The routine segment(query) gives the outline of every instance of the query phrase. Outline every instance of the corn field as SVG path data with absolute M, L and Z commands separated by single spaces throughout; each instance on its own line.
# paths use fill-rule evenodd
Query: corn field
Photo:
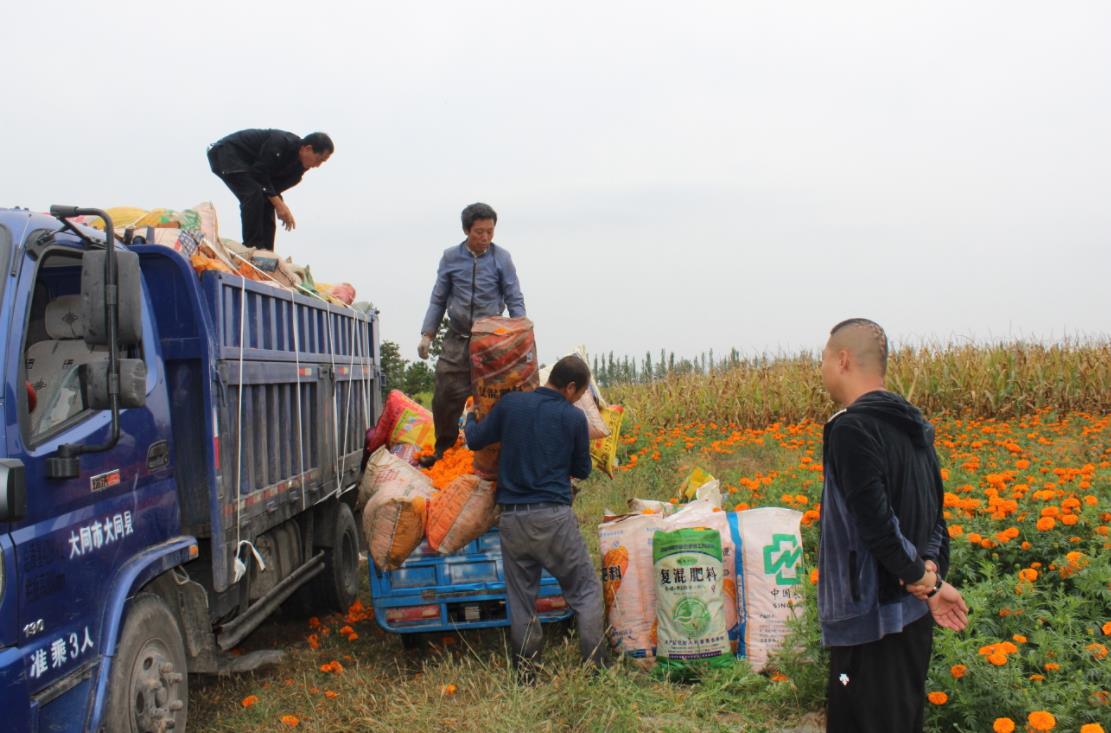
M 903 347 L 890 355 L 886 385 L 920 407 L 927 416 L 951 415 L 1008 418 L 1046 408 L 1062 412 L 1104 412 L 1111 409 L 1111 341 L 1048 345 L 1019 342 L 985 345 Z M 709 374 L 674 374 L 649 383 L 612 385 L 605 396 L 612 402 L 624 405 L 632 421 L 645 421 L 657 426 L 674 425 L 694 419 L 753 426 L 779 421 L 824 420 L 836 409 L 822 386 L 818 353 L 805 353 L 773 360 L 744 360 L 727 368 L 717 368 Z

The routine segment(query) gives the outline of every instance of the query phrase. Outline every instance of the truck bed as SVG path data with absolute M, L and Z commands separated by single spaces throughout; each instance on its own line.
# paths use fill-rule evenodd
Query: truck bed
M 423 542 L 398 570 L 381 572 L 370 563 L 371 596 L 377 622 L 382 628 L 395 633 L 414 633 L 508 626 L 509 617 L 506 605 L 505 585 L 499 535 L 493 528 L 452 556 L 442 556 Z M 541 622 L 561 621 L 570 617 L 571 613 L 556 579 L 543 571 L 536 606 Z

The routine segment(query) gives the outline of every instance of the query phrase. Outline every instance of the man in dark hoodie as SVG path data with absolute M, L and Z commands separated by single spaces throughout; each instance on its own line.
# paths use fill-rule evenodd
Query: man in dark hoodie
M 886 335 L 879 325 L 867 319 L 850 319 L 835 326 L 822 354 L 821 377 L 833 400 L 844 407 L 826 423 L 823 439 L 824 481 L 820 527 L 818 605 L 823 644 L 831 649 L 827 694 L 827 731 L 902 733 L 922 730 L 925 688 L 935 623 L 960 632 L 967 624 L 967 608 L 958 590 L 942 581 L 948 569 L 948 534 L 943 515 L 943 486 L 933 442 L 933 429 L 915 406 L 884 388 L 888 349 Z

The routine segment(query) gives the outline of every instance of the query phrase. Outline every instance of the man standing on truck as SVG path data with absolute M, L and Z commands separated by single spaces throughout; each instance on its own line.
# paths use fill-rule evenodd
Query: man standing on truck
M 968 608 L 958 590 L 943 580 L 948 569 L 949 539 L 943 514 L 943 484 L 933 442 L 934 430 L 916 407 L 884 387 L 888 348 L 885 331 L 873 321 L 856 317 L 834 326 L 822 354 L 821 375 L 831 397 L 844 408 L 826 423 L 823 439 L 824 480 L 820 526 L 818 609 L 823 644 L 831 649 L 827 686 L 827 731 L 861 733 L 922 730 L 926 680 L 935 624 L 958 631 L 966 627 Z
M 524 681 L 533 682 L 543 645 L 541 625 L 534 610 L 542 567 L 558 580 L 566 601 L 574 612 L 583 662 L 597 666 L 605 666 L 602 589 L 571 506 L 573 496 L 570 477 L 586 479 L 592 471 L 586 415 L 573 405 L 587 390 L 591 371 L 579 356 L 562 357 L 554 366 L 545 385 L 532 392 L 513 392 L 503 395 L 481 422 L 470 412 L 464 430 L 468 446 L 473 450 L 501 442 L 496 499 L 502 511 L 499 527 L 515 666 Z
M 492 242 L 498 217 L 493 208 L 483 202 L 466 206 L 461 215 L 466 240 L 444 251 L 439 264 L 436 280 L 422 326 L 418 354 L 422 360 L 428 358 L 431 345 L 446 311 L 449 324 L 437 362 L 432 408 L 436 437 L 434 453 L 421 459 L 422 466 L 430 467 L 457 441 L 459 419 L 468 396 L 472 393 L 469 341 L 474 321 L 482 317 L 499 315 L 508 307 L 509 317 L 526 317 L 525 305 L 514 264 L 508 251 Z
M 281 194 L 299 183 L 305 172 L 325 163 L 334 151 L 334 145 L 330 137 L 322 132 L 311 133 L 303 138 L 293 133 L 274 129 L 246 129 L 231 134 L 209 146 L 207 154 L 211 169 L 228 187 L 240 202 L 243 245 L 273 251 L 276 228 L 275 213 L 287 231 L 294 229 L 297 223 Z

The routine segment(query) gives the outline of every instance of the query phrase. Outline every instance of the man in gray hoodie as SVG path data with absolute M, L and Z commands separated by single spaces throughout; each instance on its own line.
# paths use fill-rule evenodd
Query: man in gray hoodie
M 822 383 L 842 409 L 826 423 L 823 438 L 824 480 L 820 526 L 818 605 L 823 644 L 831 649 L 827 696 L 827 731 L 899 733 L 922 731 L 925 687 L 935 624 L 958 631 L 967 625 L 967 608 L 959 592 L 943 580 L 949 566 L 949 540 L 943 513 L 943 486 L 933 442 L 934 431 L 916 407 L 884 387 L 888 348 L 884 330 L 872 320 L 850 319 L 834 327 L 822 355 Z

